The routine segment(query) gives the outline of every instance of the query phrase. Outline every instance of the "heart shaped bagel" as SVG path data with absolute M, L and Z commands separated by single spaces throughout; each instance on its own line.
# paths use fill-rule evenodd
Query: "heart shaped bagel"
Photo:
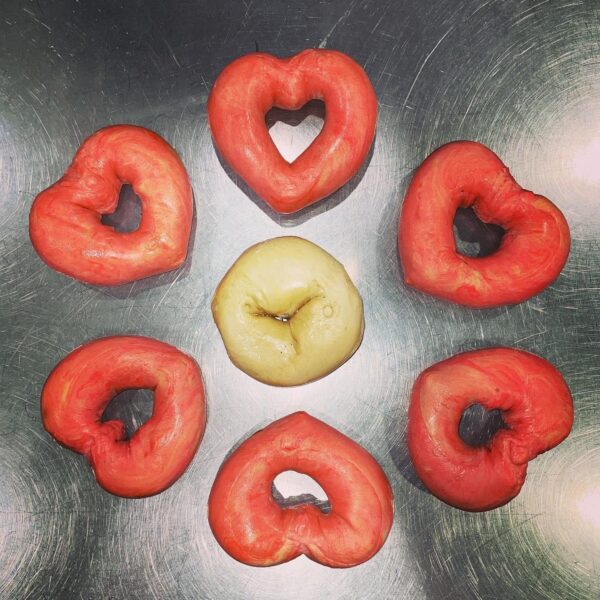
M 458 141 L 445 144 L 428 156 L 415 172 L 403 202 L 398 235 L 399 253 L 406 284 L 421 291 L 452 302 L 474 308 L 487 308 L 522 302 L 542 291 L 558 277 L 569 255 L 570 243 L 569 226 L 560 210 L 549 199 L 524 189 L 516 182 L 498 156 L 484 145 L 471 141 Z M 453 231 L 453 222 L 457 209 L 471 207 L 482 222 L 500 225 L 505 231 L 499 249 L 487 256 L 474 258 L 462 255 L 456 247 Z
M 48 378 L 42 391 L 41 410 L 44 427 L 60 444 L 86 457 L 93 469 L 97 481 L 106 491 L 122 497 L 139 498 L 157 494 L 173 484 L 181 475 L 194 457 L 204 432 L 206 416 L 205 394 L 201 371 L 195 360 L 178 349 L 159 340 L 138 336 L 114 336 L 94 340 L 74 350 L 57 365 Z M 101 421 L 104 410 L 115 395 L 127 389 L 149 389 L 154 391 L 153 415 L 127 439 L 124 423 L 119 420 Z
M 448 504 L 467 511 L 486 511 L 504 505 L 518 494 L 525 481 L 528 461 L 560 444 L 569 435 L 573 422 L 573 403 L 569 388 L 559 371 L 547 361 L 533 354 L 512 348 L 496 347 L 465 352 L 435 364 L 419 375 L 411 393 L 408 427 L 408 448 L 416 473 L 432 494 Z M 471 446 L 461 439 L 459 427 L 463 412 L 476 403 L 488 410 L 501 410 L 504 424 L 484 446 Z
M 33 246 L 44 262 L 57 271 L 84 282 L 95 285 L 117 285 L 176 269 L 184 262 L 187 255 L 193 212 L 192 190 L 186 170 L 174 149 L 162 138 L 148 129 L 130 125 L 117 125 L 100 129 L 83 142 L 63 177 L 36 197 L 30 212 L 29 229 Z M 101 222 L 102 215 L 113 213 L 118 206 L 120 189 L 123 184 L 130 184 L 142 203 L 141 221 L 137 230 L 124 234 Z
M 319 563 L 332 567 L 351 567 L 366 561 L 376 554 L 385 542 L 393 521 L 393 494 L 388 479 L 378 463 L 364 448 L 332 427 L 304 412 L 297 412 L 275 421 L 246 440 L 225 460 L 214 482 L 209 499 L 209 522 L 216 539 L 226 552 L 239 561 L 252 566 L 270 566 L 289 561 L 302 554 Z M 272 496 L 272 482 L 277 475 L 289 469 L 313 477 L 325 490 L 331 505 L 331 513 L 325 514 L 312 504 L 303 504 L 286 508 L 281 508 Z
M 215 145 L 223 157 L 257 194 L 279 213 L 293 213 L 333 193 L 355 175 L 366 158 L 374 137 L 377 115 L 377 99 L 371 83 L 361 66 L 345 54 L 333 50 L 309 49 L 284 60 L 265 53 L 252 53 L 235 60 L 224 69 L 215 82 L 208 101 L 208 118 Z M 292 164 L 285 160 L 270 137 L 265 121 L 265 115 L 273 106 L 295 111 L 314 98 L 324 101 L 326 113 L 323 129 L 308 148 Z

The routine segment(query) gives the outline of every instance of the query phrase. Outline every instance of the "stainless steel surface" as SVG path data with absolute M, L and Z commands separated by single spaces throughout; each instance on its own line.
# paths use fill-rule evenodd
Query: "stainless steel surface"
M 0 369 L 0 598 L 28 598 L 393 599 L 600 599 L 600 44 L 600 7 L 595 0 L 492 1 L 486 0 L 241 1 L 106 2 L 3 0 L 0 21 Z M 331 570 L 302 558 L 278 567 L 258 569 L 239 564 L 222 552 L 208 529 L 206 505 L 210 486 L 223 458 L 248 432 L 297 409 L 306 410 L 353 437 L 375 455 L 390 477 L 395 493 L 396 519 L 388 542 L 372 561 L 350 570 Z M 366 68 L 380 100 L 379 127 L 370 162 L 352 182 L 329 199 L 294 217 L 278 217 L 265 208 L 215 155 L 206 121 L 206 96 L 218 72 L 233 58 L 257 48 L 285 56 L 315 45 L 346 51 Z M 439 144 L 461 138 L 479 140 L 498 152 L 522 185 L 550 197 L 566 214 L 574 235 L 571 257 L 557 282 L 541 295 L 519 306 L 480 311 L 451 306 L 403 287 L 395 246 L 400 202 L 413 169 Z M 576 417 L 573 433 L 561 446 L 532 462 L 523 492 L 506 507 L 484 514 L 468 514 L 448 507 L 424 491 L 413 475 L 404 441 L 408 393 L 415 376 L 429 364 L 463 350 L 497 344 L 510 345 L 540 353 L 560 368 L 574 393 Z M 110 496 L 98 487 L 85 460 L 55 444 L 40 426 L 39 392 L 51 368 L 73 347 L 100 335 L 137 332 L 174 343 L 197 358 L 206 382 L 209 410 L 206 435 L 192 466 L 174 486 L 156 497 L 134 502 Z M 122 122 L 145 125 L 161 134 L 181 153 L 194 185 L 197 216 L 191 259 L 180 272 L 112 290 L 89 287 L 54 273 L 39 260 L 28 241 L 27 218 L 34 195 L 61 175 L 82 139 L 103 125 Z M 321 381 L 294 389 L 274 389 L 250 379 L 229 362 L 210 313 L 210 298 L 221 276 L 246 247 L 265 238 L 292 233 L 317 242 L 344 263 L 365 301 L 366 331 L 361 349 L 342 367 Z M 271 132 L 288 152 L 296 152 L 318 127 L 318 111 L 312 111 L 308 124 L 277 123 Z

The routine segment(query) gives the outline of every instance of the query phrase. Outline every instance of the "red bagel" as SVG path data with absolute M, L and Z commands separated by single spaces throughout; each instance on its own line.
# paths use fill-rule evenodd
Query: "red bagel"
M 201 441 L 205 424 L 205 400 L 201 372 L 194 360 L 174 347 L 159 341 L 143 337 L 119 336 L 96 340 L 74 350 L 57 365 L 47 380 L 42 393 L 41 408 L 44 427 L 59 443 L 85 456 L 94 470 L 97 481 L 107 491 L 120 496 L 135 498 L 149 496 L 161 492 L 177 480 L 191 461 Z M 110 400 L 121 391 L 136 388 L 154 390 L 153 415 L 126 442 L 124 424 L 117 420 L 101 422 L 101 417 Z
M 518 494 L 525 480 L 528 461 L 559 444 L 569 434 L 573 421 L 573 409 L 570 391 L 558 370 L 540 357 L 520 350 L 505 348 L 492 348 L 463 353 L 438 363 L 421 373 L 413 388 L 410 402 L 408 428 L 408 448 L 417 474 L 431 492 L 446 503 L 464 510 L 481 511 L 492 509 L 507 503 Z M 487 410 L 500 409 L 507 428 L 498 430 L 486 446 L 473 447 L 465 443 L 459 435 L 459 423 L 464 410 L 477 402 Z
M 213 485 L 209 500 L 209 522 L 216 539 L 226 552 L 239 561 L 254 566 L 270 566 L 291 560 L 302 554 L 319 563 L 333 567 L 350 567 L 370 559 L 384 544 L 393 520 L 393 494 L 386 476 L 374 458 L 359 445 L 333 428 L 303 412 L 297 412 L 274 422 L 245 441 L 223 464 Z M 274 477 L 285 470 L 293 470 L 313 477 L 327 493 L 332 511 L 326 515 L 313 505 L 305 504 L 283 510 L 272 497 L 271 488 Z
M 476 308 L 483 308 L 522 302 L 541 291 L 556 279 L 569 256 L 570 238 L 568 224 L 559 209 L 547 199 L 523 189 L 516 183 L 503 163 L 491 150 L 476 142 L 463 141 L 446 144 L 431 154 L 416 171 L 404 199 L 399 226 L 399 249 L 405 283 L 419 290 L 456 303 Z M 471 207 L 482 221 L 501 225 L 506 230 L 499 249 L 488 256 L 473 259 L 457 252 L 453 232 L 453 220 L 459 207 Z
M 138 126 L 120 125 L 101 129 L 83 142 L 63 177 L 36 197 L 30 213 L 30 238 L 40 257 L 52 268 L 81 281 L 96 285 L 117 285 L 171 270 L 180 266 L 186 257 L 193 212 L 192 193 L 187 173 L 175 151 L 157 134 Z M 102 215 L 114 212 L 117 207 L 120 189 L 123 183 L 131 184 L 142 203 L 141 221 L 138 230 L 128 233 L 120 233 L 101 223 Z
M 371 84 L 363 69 L 351 58 L 337 51 L 313 49 L 306 50 L 287 59 L 279 59 L 266 53 L 253 53 L 237 59 L 227 66 L 216 80 L 208 101 L 208 119 L 215 144 L 223 157 L 257 194 L 279 213 L 292 213 L 331 194 L 343 185 L 357 172 L 367 156 L 374 137 L 377 114 L 377 100 Z M 325 101 L 326 115 L 323 129 L 309 147 L 290 164 L 282 157 L 270 136 L 265 123 L 265 114 L 274 106 L 295 111 L 314 98 Z

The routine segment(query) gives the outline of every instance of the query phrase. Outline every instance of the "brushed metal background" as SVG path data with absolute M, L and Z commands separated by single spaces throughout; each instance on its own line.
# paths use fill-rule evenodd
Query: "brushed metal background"
M 0 598 L 307 599 L 600 599 L 600 218 L 600 5 L 594 0 L 491 1 L 487 0 L 182 1 L 2 1 L 0 26 Z M 330 570 L 302 557 L 283 566 L 261 569 L 240 565 L 220 550 L 208 527 L 206 505 L 210 486 L 222 460 L 236 443 L 267 422 L 301 408 L 361 442 L 383 464 L 395 491 L 396 520 L 387 544 L 371 562 L 349 570 Z M 522 185 L 548 196 L 564 211 L 573 232 L 572 254 L 561 276 L 548 291 L 518 306 L 481 311 L 452 306 L 403 287 L 395 244 L 399 207 L 411 173 L 429 152 L 447 140 L 476 139 L 496 150 Z M 307 47 L 328 47 L 347 52 L 366 68 L 380 100 L 380 119 L 373 152 L 360 174 L 334 196 L 294 217 L 279 217 L 267 209 L 216 156 L 207 126 L 206 99 L 217 74 L 230 60 L 255 48 L 287 56 Z M 407 397 L 417 373 L 432 363 L 460 351 L 502 343 L 539 353 L 560 368 L 573 391 L 576 409 L 575 429 L 564 444 L 531 463 L 523 492 L 507 506 L 485 514 L 468 514 L 446 506 L 423 490 L 412 470 L 405 445 Z M 85 459 L 54 444 L 41 426 L 38 394 L 51 368 L 72 348 L 97 336 L 136 332 L 172 343 L 195 356 L 203 370 L 209 405 L 207 434 L 194 461 L 178 483 L 156 497 L 135 501 L 110 496 L 97 486 Z M 83 137 L 110 123 L 136 123 L 159 132 L 180 152 L 193 182 L 197 218 L 190 261 L 180 271 L 115 289 L 89 287 L 53 272 L 40 261 L 28 241 L 27 220 L 32 198 L 62 174 Z M 325 379 L 296 389 L 275 389 L 252 380 L 230 364 L 209 311 L 213 290 L 233 260 L 250 244 L 281 234 L 298 234 L 321 245 L 345 264 L 365 300 L 366 330 L 362 346 L 350 361 Z M 319 129 L 318 109 L 298 126 L 273 119 L 272 133 L 287 155 L 297 154 Z M 149 394 L 138 393 L 110 409 L 137 421 L 149 412 Z

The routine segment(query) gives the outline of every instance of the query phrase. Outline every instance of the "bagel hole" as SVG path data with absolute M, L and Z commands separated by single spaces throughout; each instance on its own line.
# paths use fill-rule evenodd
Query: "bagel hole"
M 140 198 L 137 196 L 132 186 L 128 184 L 122 184 L 120 191 L 117 206 L 113 213 L 103 214 L 100 219 L 102 224 L 113 228 L 116 232 L 123 233 L 130 233 L 135 231 L 140 227 L 142 212 L 142 206 Z
M 291 320 L 294 315 L 272 313 L 267 311 L 259 310 L 251 313 L 257 317 L 261 317 L 273 319 L 283 323 L 287 323 Z
M 101 418 L 101 422 L 113 420 L 118 420 L 124 423 L 126 435 L 124 439 L 129 440 L 138 429 L 152 416 L 154 399 L 154 392 L 149 389 L 129 389 L 121 392 L 113 397 L 105 409 Z
M 290 163 L 304 152 L 318 135 L 322 129 L 325 117 L 325 103 L 320 100 L 311 100 L 298 110 L 288 110 L 277 107 L 272 108 L 265 114 L 265 122 L 271 137 L 283 158 Z
M 454 220 L 454 236 L 457 251 L 462 255 L 474 258 L 478 258 L 490 255 L 496 251 L 500 246 L 505 229 L 498 225 L 482 221 L 476 214 L 472 207 L 457 209 Z
M 289 508 L 305 504 L 311 504 L 317 507 L 322 513 L 327 514 L 331 512 L 331 505 L 326 493 L 314 479 L 307 475 L 299 473 L 295 471 L 285 471 L 276 476 L 273 482 L 271 491 L 274 499 L 281 508 Z
M 476 403 L 463 410 L 459 424 L 459 436 L 468 446 L 479 447 L 489 445 L 493 437 L 500 429 L 509 429 L 502 417 L 502 411 L 499 409 L 487 410 L 481 405 Z
M 273 314 L 271 317 L 281 322 L 286 323 L 290 321 L 291 320 L 291 316 L 287 315 L 282 315 Z

